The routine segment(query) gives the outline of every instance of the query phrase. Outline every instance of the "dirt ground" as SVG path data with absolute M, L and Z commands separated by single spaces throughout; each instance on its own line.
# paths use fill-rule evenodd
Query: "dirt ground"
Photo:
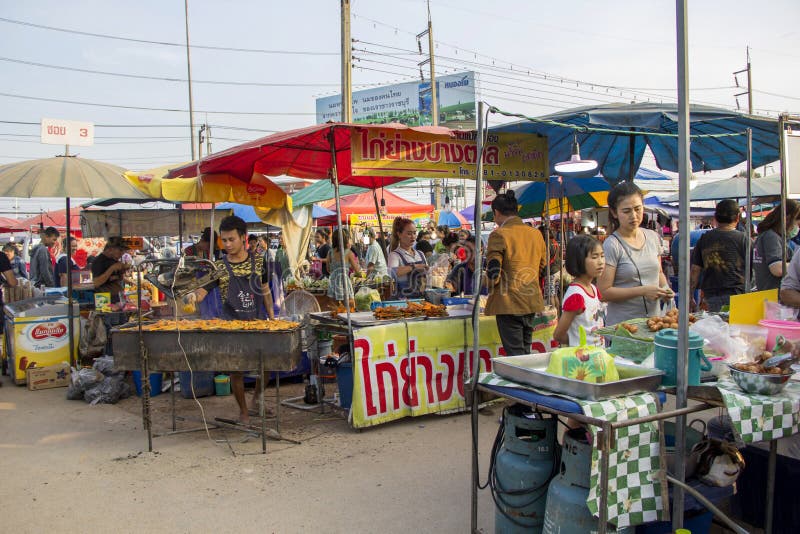
M 82 401 L 65 400 L 65 387 L 34 392 L 15 386 L 3 375 L 0 395 L 0 495 L 3 505 L 2 532 L 224 532 L 248 529 L 278 533 L 309 532 L 469 532 L 470 521 L 470 419 L 468 414 L 411 418 L 358 432 L 351 430 L 342 416 L 281 408 L 280 433 L 302 444 L 267 441 L 267 455 L 261 455 L 261 439 L 230 428 L 165 435 L 172 429 L 170 394 L 153 398 L 154 453 L 147 452 L 147 439 L 142 427 L 140 399 L 133 397 L 114 405 L 91 406 Z M 501 409 L 494 407 L 480 416 L 481 469 L 484 474 Z M 176 413 L 186 419 L 177 422 L 178 430 L 200 428 L 202 414 L 195 401 L 176 394 Z M 235 418 L 235 401 L 231 396 L 200 398 L 208 422 L 216 417 Z M 490 494 L 484 490 L 479 497 L 479 527 L 485 532 L 493 532 L 494 510 Z M 281 385 L 281 398 L 302 394 L 302 384 Z M 268 402 L 274 402 L 275 388 L 267 389 Z

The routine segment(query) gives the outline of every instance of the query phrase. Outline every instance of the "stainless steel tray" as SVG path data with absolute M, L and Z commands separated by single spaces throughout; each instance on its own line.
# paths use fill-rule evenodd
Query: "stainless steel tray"
M 663 371 L 634 365 L 616 364 L 620 377 L 619 381 L 595 384 L 551 374 L 546 372 L 550 357 L 549 353 L 492 358 L 494 374 L 519 383 L 585 400 L 599 400 L 636 393 L 654 391 L 660 386 L 664 373 Z

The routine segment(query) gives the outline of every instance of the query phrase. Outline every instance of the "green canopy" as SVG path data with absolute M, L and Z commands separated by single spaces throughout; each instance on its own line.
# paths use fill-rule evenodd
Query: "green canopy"
M 333 199 L 335 197 L 333 183 L 329 180 L 319 180 L 311 185 L 306 187 L 291 195 L 293 208 Z M 367 191 L 368 189 L 356 186 L 340 185 L 340 195 L 342 197 Z M 411 185 L 418 182 L 418 178 L 410 178 L 410 179 L 387 186 L 387 190 L 404 185 Z
M 334 198 L 334 188 L 333 183 L 329 180 L 319 180 L 311 185 L 306 187 L 291 195 L 293 207 L 299 207 L 327 200 Z M 361 193 L 368 190 L 361 187 L 344 185 L 340 185 L 340 195 L 343 196 Z

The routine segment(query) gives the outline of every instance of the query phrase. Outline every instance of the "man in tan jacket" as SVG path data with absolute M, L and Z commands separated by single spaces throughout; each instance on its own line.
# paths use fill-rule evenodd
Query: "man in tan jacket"
M 486 256 L 489 293 L 485 314 L 495 316 L 502 343 L 507 355 L 530 354 L 534 317 L 545 309 L 539 282 L 539 274 L 546 262 L 546 246 L 540 232 L 524 224 L 517 214 L 518 206 L 513 189 L 496 196 L 491 205 L 497 227 L 489 236 Z

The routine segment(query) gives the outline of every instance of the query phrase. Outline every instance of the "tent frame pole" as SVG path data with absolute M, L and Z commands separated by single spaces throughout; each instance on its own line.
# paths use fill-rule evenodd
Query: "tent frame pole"
M 483 175 L 484 125 L 484 103 L 479 101 L 478 106 L 476 145 L 477 158 L 476 167 L 476 188 L 474 210 L 475 242 L 475 263 L 473 281 L 473 299 L 472 322 L 473 333 L 472 364 L 469 393 L 471 400 L 471 428 L 472 444 L 471 467 L 471 533 L 478 533 L 477 522 L 478 511 L 477 506 L 479 481 L 478 450 L 478 408 L 479 398 L 477 386 L 478 377 L 480 370 L 479 341 L 481 276 L 482 269 L 481 230 L 482 226 L 481 211 L 483 196 Z
M 690 146 L 689 68 L 688 55 L 688 13 L 687 0 L 676 0 L 677 81 L 678 97 L 678 145 L 679 173 L 680 225 L 688 237 L 689 223 L 689 189 L 691 173 Z M 688 340 L 690 288 L 689 254 L 690 250 L 690 239 L 681 239 L 679 243 L 679 322 L 677 352 L 677 370 L 676 409 L 681 410 L 687 406 L 688 380 Z M 684 488 L 676 484 L 673 489 L 672 512 L 672 529 L 676 530 L 683 527 L 684 503 Z M 686 415 L 681 415 L 676 418 L 675 454 L 677 458 L 685 458 L 686 440 Z M 685 462 L 676 462 L 674 478 L 681 482 L 685 482 Z
M 752 274 L 752 243 L 751 239 L 752 231 L 752 177 L 753 173 L 752 160 L 752 129 L 747 127 L 747 160 L 746 199 L 746 215 L 747 213 L 746 228 L 747 238 L 745 242 L 746 246 L 745 267 L 745 282 L 744 280 L 745 293 L 751 292 Z
M 384 233 L 384 229 L 382 221 L 382 218 L 375 188 L 372 189 L 372 190 L 376 213 L 378 221 L 380 234 L 383 239 Z M 380 247 L 384 257 L 385 262 L 386 262 L 388 266 L 388 255 L 387 251 L 385 247 L 381 245 Z M 381 244 L 380 239 L 377 243 Z
M 549 177 L 545 183 L 545 203 L 543 211 L 542 219 L 545 230 L 544 236 L 545 240 L 545 248 L 547 257 L 545 287 L 547 290 L 547 305 L 551 307 L 552 303 L 551 270 L 550 243 L 549 207 L 550 205 L 550 180 Z
M 67 311 L 68 331 L 68 337 L 69 359 L 71 366 L 76 366 L 75 347 L 74 317 L 73 304 L 72 262 L 71 245 L 71 220 L 70 197 L 66 197 L 66 245 L 67 267 L 66 271 L 67 275 L 67 289 L 68 307 Z M 55 282 L 60 285 L 59 281 Z

